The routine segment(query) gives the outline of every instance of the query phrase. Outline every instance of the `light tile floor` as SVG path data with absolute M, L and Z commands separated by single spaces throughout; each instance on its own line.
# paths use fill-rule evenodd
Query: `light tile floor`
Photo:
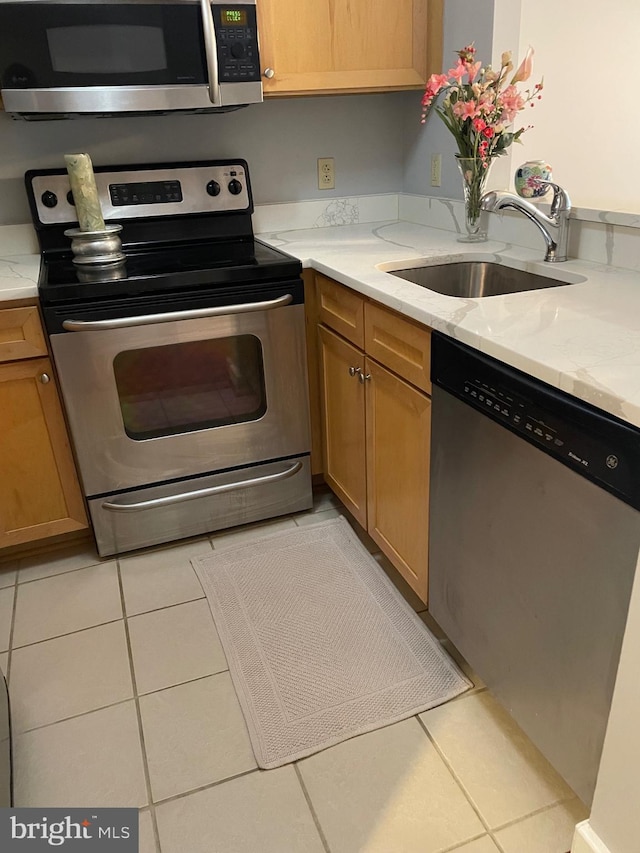
M 331 517 L 344 510 L 329 492 L 316 495 L 315 511 L 103 561 L 85 545 L 0 567 L 0 667 L 8 674 L 14 724 L 15 796 L 17 806 L 131 806 L 140 808 L 140 853 L 429 853 L 568 853 L 575 823 L 587 817 L 586 809 L 494 700 L 366 534 L 352 522 L 360 537 L 412 606 L 474 682 L 474 689 L 446 704 L 399 723 L 350 740 L 291 765 L 269 771 L 258 770 L 218 636 L 190 558 L 255 537 Z

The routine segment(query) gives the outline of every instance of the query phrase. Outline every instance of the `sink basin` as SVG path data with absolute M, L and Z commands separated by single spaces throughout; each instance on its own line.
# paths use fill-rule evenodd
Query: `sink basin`
M 564 273 L 565 280 L 549 277 L 488 261 L 457 261 L 440 264 L 426 264 L 419 261 L 409 261 L 401 268 L 390 268 L 391 264 L 381 264 L 378 268 L 400 278 L 441 294 L 454 297 L 475 298 L 509 294 L 579 283 L 585 281 L 584 277 Z

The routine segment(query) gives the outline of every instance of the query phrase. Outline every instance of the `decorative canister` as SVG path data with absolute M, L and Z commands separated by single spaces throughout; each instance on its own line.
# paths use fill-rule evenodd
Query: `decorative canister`
M 541 179 L 547 181 L 552 181 L 552 170 L 550 165 L 544 160 L 529 160 L 516 169 L 514 181 L 516 191 L 522 198 L 535 199 L 543 197 L 548 191 L 549 187 L 536 183 Z
M 100 230 L 90 231 L 83 231 L 78 228 L 66 229 L 63 234 L 71 238 L 71 248 L 74 256 L 73 263 L 78 266 L 91 266 L 98 265 L 102 267 L 106 265 L 115 266 L 125 264 L 126 256 L 122 251 L 121 239 L 118 235 L 123 226 L 119 224 L 112 223 L 104 225 Z

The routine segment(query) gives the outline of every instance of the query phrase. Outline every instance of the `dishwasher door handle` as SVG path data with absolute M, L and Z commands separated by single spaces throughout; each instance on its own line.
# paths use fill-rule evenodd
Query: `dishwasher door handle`
M 113 330 L 132 327 L 185 320 L 191 320 L 269 310 L 289 305 L 293 300 L 292 294 L 286 294 L 276 299 L 244 304 L 197 309 L 189 311 L 179 311 L 104 320 L 87 321 L 68 319 L 63 321 L 62 325 L 65 330 L 75 332 Z
M 224 484 L 177 494 L 131 503 L 121 503 L 109 501 L 102 502 L 102 508 L 109 511 L 128 513 L 174 505 L 195 499 L 208 497 L 256 486 L 269 484 L 287 479 L 298 473 L 303 467 L 302 462 L 298 461 L 284 471 L 244 480 L 234 483 Z

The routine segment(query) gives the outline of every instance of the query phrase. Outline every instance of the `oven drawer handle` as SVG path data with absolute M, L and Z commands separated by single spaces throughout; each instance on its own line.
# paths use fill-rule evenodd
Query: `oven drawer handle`
M 84 321 L 69 319 L 63 321 L 62 326 L 66 331 L 95 331 L 119 329 L 159 323 L 206 318 L 274 309 L 288 305 L 293 301 L 293 295 L 285 294 L 277 299 L 245 304 L 198 309 L 190 311 L 181 311 L 112 319 L 108 320 Z
M 114 512 L 134 512 L 173 505 L 195 499 L 207 497 L 260 485 L 272 483 L 287 479 L 298 473 L 303 467 L 302 462 L 298 461 L 284 471 L 259 477 L 228 484 L 220 485 L 174 495 L 162 497 L 134 503 L 118 503 L 107 501 L 102 504 L 102 508 Z

